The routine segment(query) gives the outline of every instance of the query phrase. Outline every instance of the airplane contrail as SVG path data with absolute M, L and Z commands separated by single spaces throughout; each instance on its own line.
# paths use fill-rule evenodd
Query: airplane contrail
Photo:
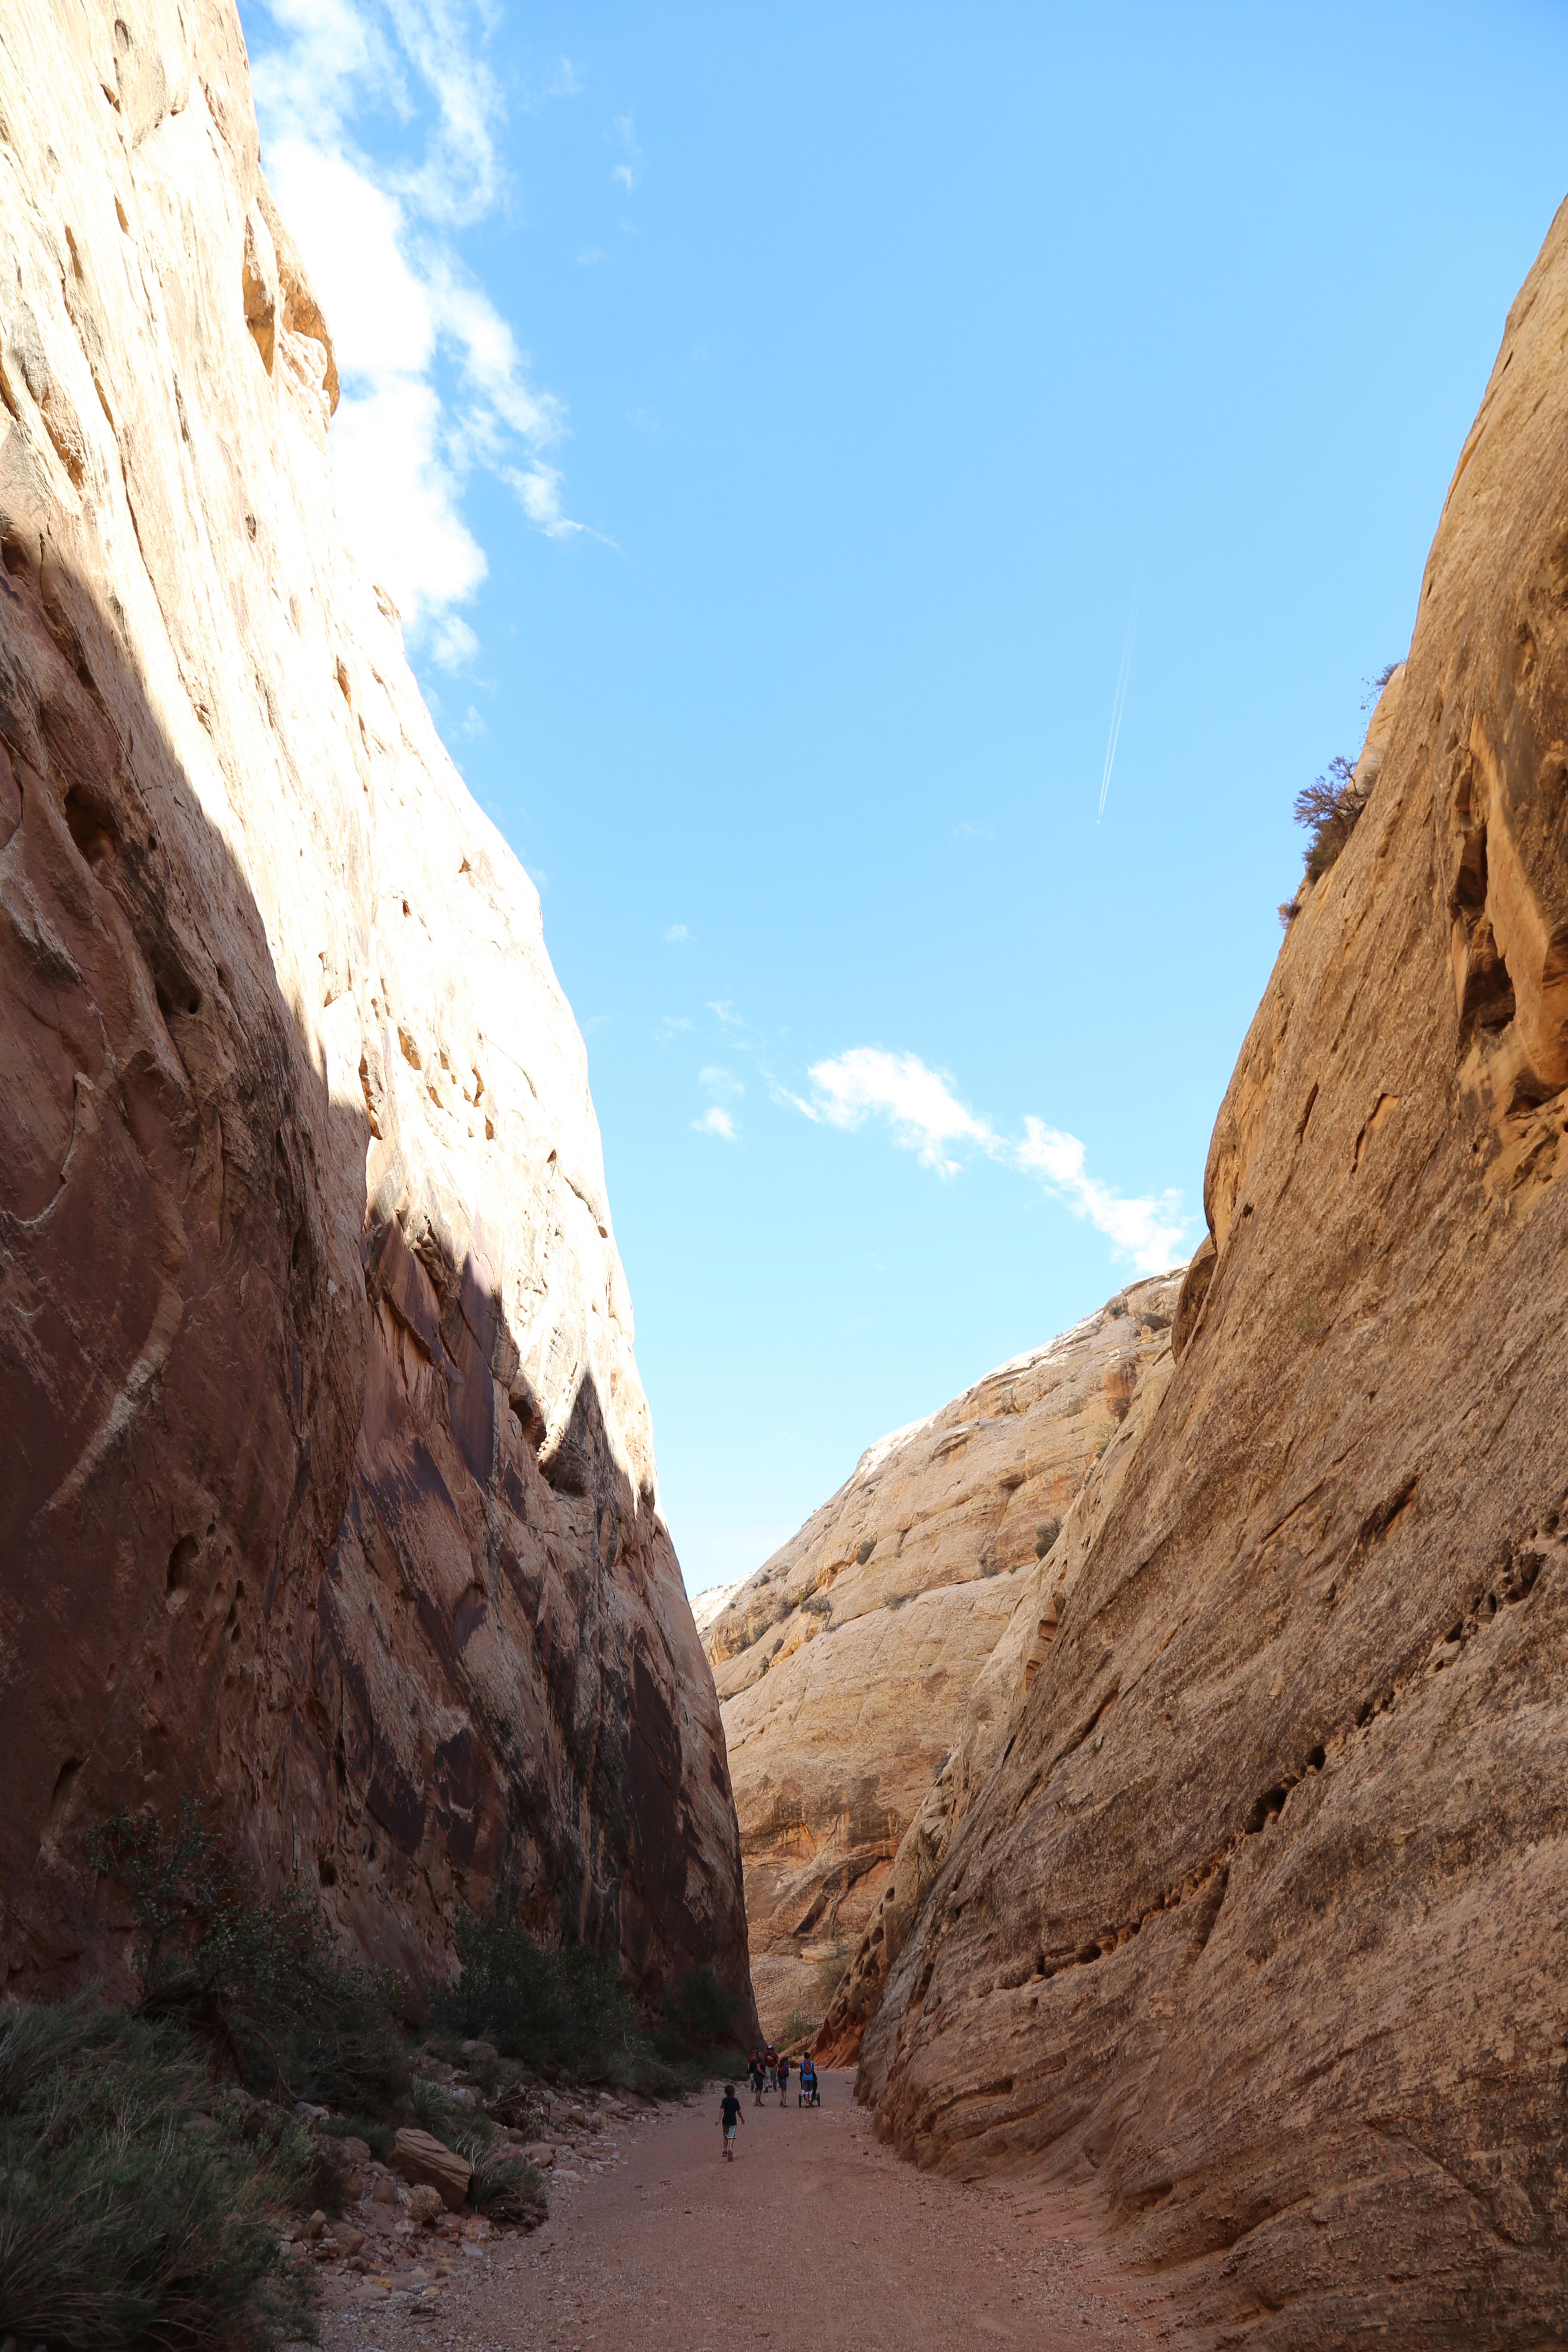
M 1138 602 L 1135 598 L 1130 619 L 1110 724 L 1097 816 L 1097 825 L 1102 817 L 1108 796 L 1128 687 L 1137 625 Z

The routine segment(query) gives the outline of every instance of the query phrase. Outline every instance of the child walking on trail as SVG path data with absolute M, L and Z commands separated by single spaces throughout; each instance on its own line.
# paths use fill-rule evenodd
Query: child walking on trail
M 720 2119 L 722 2136 L 723 2155 L 726 2161 L 733 2161 L 736 2126 L 743 2119 L 733 2083 L 727 2083 L 724 2089 Z
M 777 2076 L 779 2092 L 779 2103 L 782 2107 L 787 2104 L 787 2089 L 791 2063 L 787 2054 L 781 2054 L 778 2063 Z

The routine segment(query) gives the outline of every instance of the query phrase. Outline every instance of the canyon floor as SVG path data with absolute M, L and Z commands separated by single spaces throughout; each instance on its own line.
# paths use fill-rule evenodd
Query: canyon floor
M 766 2341 L 845 2352 L 989 2352 L 1008 2342 L 1052 2352 L 1058 2347 L 1195 2343 L 1163 2296 L 1118 2271 L 1087 2201 L 1018 2181 L 965 2183 L 917 2171 L 876 2141 L 847 2071 L 824 2073 L 821 2110 L 745 2100 L 735 2162 L 721 2160 L 716 2093 L 632 2124 L 605 2169 L 552 2189 L 552 2220 L 532 2236 L 497 2237 L 466 2253 L 417 2316 L 401 2299 L 324 2310 L 322 2352 L 411 2352 L 421 2345 L 482 2352 L 701 2352 Z

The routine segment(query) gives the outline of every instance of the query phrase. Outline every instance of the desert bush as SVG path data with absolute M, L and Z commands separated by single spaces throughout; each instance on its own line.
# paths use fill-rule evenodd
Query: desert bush
M 1354 762 L 1342 754 L 1330 761 L 1328 771 L 1299 793 L 1294 804 L 1295 821 L 1311 830 L 1305 858 L 1306 873 L 1316 881 L 1331 867 L 1349 838 L 1361 812 L 1361 803 L 1353 793 Z
M 297 1883 L 272 1898 L 258 1895 L 248 1869 L 213 1836 L 188 1799 L 172 1829 L 153 1816 L 121 1813 L 90 1832 L 86 1848 L 93 1866 L 127 1887 L 138 1936 L 135 1957 L 142 2016 L 180 2021 L 226 2055 L 250 2091 L 385 2116 L 402 2104 L 410 2073 L 395 2016 L 400 1988 L 389 1972 L 374 1974 L 339 1947 L 313 1898 Z
M 698 2048 L 733 2043 L 739 1997 L 723 1989 L 710 1963 L 685 1970 L 666 2005 L 665 2025 L 686 2044 Z
M 782 2030 L 780 2046 L 786 2049 L 796 2042 L 802 2041 L 813 2032 L 819 2021 L 807 2016 L 805 2012 L 796 2008 L 786 2017 Z
M 1048 1553 L 1060 1532 L 1061 1521 L 1059 1517 L 1053 1516 L 1037 1528 L 1035 1543 L 1035 1558 L 1042 1560 Z
M 1317 1300 L 1308 1300 L 1293 1318 L 1293 1328 L 1299 1338 L 1310 1339 L 1319 1336 L 1326 1327 L 1326 1319 Z
M 876 1548 L 876 1538 L 864 1539 L 858 1549 L 855 1556 L 857 1563 L 863 1566 L 868 1563 Z
M 458 2152 L 466 2156 L 473 2167 L 468 2190 L 468 2203 L 493 2221 L 535 2228 L 548 2218 L 548 2201 L 543 2177 L 532 2162 L 516 2151 L 498 2133 L 484 2137 L 469 2132 L 457 2142 Z
M 455 1927 L 459 1975 L 437 1999 L 437 2020 L 455 2035 L 487 2040 L 505 2055 L 524 2061 L 535 2069 L 550 2064 L 586 2078 L 630 2079 L 642 2031 L 635 2005 L 618 1985 L 615 1962 L 596 1959 L 582 1944 L 546 1945 L 501 1919 L 464 1912 Z
M 112 2352 L 129 2345 L 165 2352 L 257 2351 L 313 2332 L 314 2276 L 280 2262 L 273 2209 L 297 2200 L 311 2179 L 310 2143 L 294 2118 L 275 2115 L 268 2128 L 250 2116 L 250 2137 L 230 2113 L 202 2119 L 212 2082 L 201 2048 L 176 2024 L 108 2008 L 92 1990 L 64 2004 L 36 2004 L 0 2014 L 0 2338 L 79 2352 Z
M 805 1611 L 816 1615 L 826 1617 L 831 1614 L 833 1604 L 829 1592 L 816 1590 L 805 1598 L 802 1606 Z
M 819 1964 L 816 1979 L 817 1990 L 825 2007 L 830 2003 L 848 1966 L 848 1954 L 836 1953 Z

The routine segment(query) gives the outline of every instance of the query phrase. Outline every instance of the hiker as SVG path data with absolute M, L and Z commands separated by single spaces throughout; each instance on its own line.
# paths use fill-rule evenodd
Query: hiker
M 786 2053 L 779 2058 L 777 2075 L 780 2106 L 784 2106 L 787 2103 L 787 2088 L 791 2062 Z
M 816 2074 L 813 2058 L 809 2051 L 802 2057 L 797 2082 L 797 2105 L 820 2105 Z
M 749 2074 L 754 2095 L 754 2105 L 762 2106 L 764 2083 L 764 2068 L 761 2053 L 753 2052 L 751 2058 Z
M 743 2119 L 740 2102 L 736 2094 L 734 2085 L 732 2082 L 725 2084 L 721 2104 L 720 2122 L 722 2135 L 722 2150 L 725 2160 L 733 2161 L 736 2126 Z
M 765 2055 L 768 2084 L 770 2088 L 776 2086 L 779 2059 L 776 2050 L 770 2043 Z

